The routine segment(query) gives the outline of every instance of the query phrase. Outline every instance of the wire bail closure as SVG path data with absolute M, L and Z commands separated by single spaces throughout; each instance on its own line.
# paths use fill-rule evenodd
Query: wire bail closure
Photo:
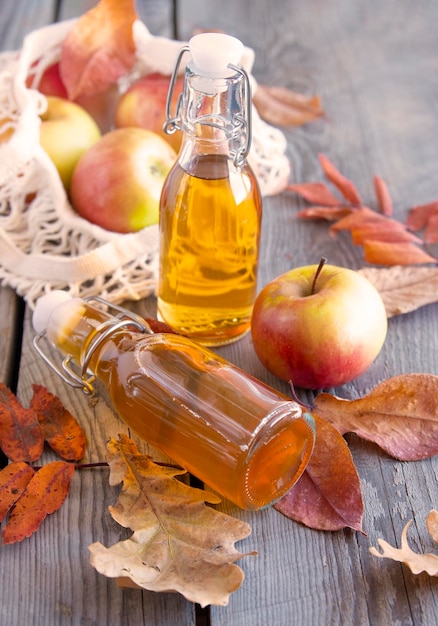
M 252 93 L 249 75 L 241 65 L 228 64 L 227 67 L 238 73 L 243 77 L 244 83 L 244 115 L 240 115 L 234 114 L 232 120 L 232 139 L 235 140 L 241 133 L 242 139 L 239 148 L 232 152 L 233 162 L 236 167 L 240 167 L 243 163 L 249 153 L 252 142 Z M 167 134 L 171 135 L 178 131 L 182 131 L 181 114 L 182 93 L 179 94 L 176 104 L 175 112 L 172 114 L 172 102 L 177 78 L 182 59 L 185 53 L 190 51 L 189 45 L 185 45 L 180 49 L 170 81 L 166 104 L 166 120 L 163 125 L 163 131 Z M 210 126 L 216 126 L 213 122 L 202 122 Z M 216 127 L 222 129 L 221 125 Z
M 114 320 L 108 320 L 96 328 L 96 333 L 86 349 L 82 363 L 82 367 L 74 369 L 73 355 L 68 355 L 62 360 L 60 364 L 56 363 L 50 355 L 45 352 L 40 343 L 43 339 L 47 339 L 45 330 L 34 337 L 33 342 L 34 347 L 40 356 L 63 381 L 74 388 L 80 388 L 85 395 L 93 396 L 95 392 L 93 385 L 95 380 L 95 376 L 89 373 L 88 368 L 92 357 L 96 349 L 108 339 L 113 333 L 122 328 L 128 328 L 134 326 L 139 332 L 147 334 L 154 334 L 149 325 L 142 317 L 122 307 L 110 303 L 99 296 L 91 296 L 83 299 L 87 302 L 95 301 L 117 311 L 118 314 L 114 316 Z

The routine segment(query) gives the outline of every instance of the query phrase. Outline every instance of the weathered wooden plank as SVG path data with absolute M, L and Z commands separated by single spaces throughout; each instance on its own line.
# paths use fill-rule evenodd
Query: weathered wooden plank
M 358 186 L 366 204 L 376 207 L 371 178 L 376 172 L 389 184 L 397 217 L 403 221 L 410 206 L 438 197 L 438 145 L 435 139 L 436 117 L 432 81 L 438 66 L 435 27 L 438 17 L 437 7 L 423 1 L 413 13 L 409 3 L 369 2 L 366 7 L 340 0 L 321 3 L 249 2 L 223 2 L 219 11 L 212 12 L 209 4 L 195 0 L 182 0 L 179 5 L 179 35 L 186 40 L 196 28 L 220 29 L 237 36 L 256 51 L 254 74 L 258 82 L 285 86 L 304 93 L 320 93 L 327 113 L 327 119 L 286 131 L 294 181 L 322 180 L 317 154 L 324 151 Z M 425 531 L 424 520 L 429 510 L 437 505 L 438 495 L 436 487 L 437 458 L 420 463 L 395 463 L 374 447 L 349 438 L 363 486 L 365 505 L 364 527 L 368 537 L 348 532 L 320 533 L 292 523 L 272 510 L 252 515 L 223 507 L 248 521 L 254 529 L 248 548 L 260 549 L 261 555 L 241 562 L 247 577 L 242 588 L 232 596 L 228 610 L 211 608 L 212 625 L 272 624 L 310 626 L 316 624 L 435 624 L 438 618 L 437 589 L 427 577 L 414 577 L 400 565 L 374 559 L 367 550 L 380 536 L 397 545 L 403 525 L 411 518 L 417 520 L 411 531 L 412 545 L 422 551 L 435 550 Z M 357 268 L 363 265 L 361 250 L 352 246 L 348 235 L 330 239 L 326 224 L 299 222 L 294 215 L 302 203 L 289 193 L 265 200 L 259 287 L 293 266 L 316 262 L 324 254 L 332 263 Z M 360 397 L 383 379 L 403 372 L 438 372 L 437 304 L 412 314 L 391 320 L 387 341 L 381 354 L 367 373 L 335 393 L 347 397 Z M 262 369 L 253 352 L 249 336 L 236 344 L 221 349 L 221 353 L 274 386 L 288 390 Z

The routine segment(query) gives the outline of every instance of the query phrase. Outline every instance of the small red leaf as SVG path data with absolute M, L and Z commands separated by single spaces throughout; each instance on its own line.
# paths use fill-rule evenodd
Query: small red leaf
M 297 217 L 304 219 L 323 219 L 327 221 L 336 221 L 344 217 L 349 214 L 353 210 L 349 207 L 343 206 L 334 207 L 322 206 L 310 206 L 301 210 L 297 213 Z
M 61 461 L 55 461 L 44 466 L 33 476 L 22 495 L 18 500 L 11 512 L 7 523 L 3 531 L 3 544 L 10 544 L 20 541 L 34 533 L 48 514 L 52 513 L 60 508 L 68 494 L 72 477 L 75 471 L 75 465 Z
M 431 244 L 438 243 L 438 213 L 430 215 L 424 233 L 424 239 L 425 243 Z
M 364 257 L 366 261 L 373 264 L 393 266 L 396 265 L 412 265 L 428 263 L 438 263 L 438 259 L 434 258 L 412 243 L 402 243 L 378 241 L 369 240 L 364 242 L 363 246 L 364 250 Z
M 324 183 L 318 182 L 313 182 L 309 183 L 287 185 L 286 190 L 293 191 L 309 202 L 319 205 L 334 206 L 339 206 L 343 202 L 338 198 L 336 197 Z
M 0 446 L 6 456 L 12 461 L 17 461 L 32 462 L 37 460 L 42 453 L 44 445 L 44 438 L 35 412 L 31 409 L 25 409 L 14 395 L 4 384 L 0 384 Z
M 20 461 L 9 463 L 5 468 L 0 471 L 0 523 L 4 520 L 8 512 L 22 494 L 34 474 L 33 468 L 26 463 Z
M 77 461 L 81 459 L 85 452 L 86 441 L 84 432 L 74 416 L 69 413 L 58 398 L 52 394 L 44 386 L 33 384 L 34 393 L 31 402 L 31 407 L 36 413 L 45 439 L 53 450 L 63 459 L 71 461 Z
M 362 532 L 363 503 L 360 482 L 351 454 L 345 441 L 337 429 L 319 416 L 314 414 L 317 433 L 315 448 L 305 472 L 292 489 L 275 505 L 275 509 L 279 511 L 289 518 L 302 523 L 309 527 L 322 530 L 337 530 L 348 527 Z
M 351 229 L 352 240 L 355 245 L 362 245 L 366 241 L 375 240 L 389 242 L 409 242 L 422 244 L 422 240 L 412 233 L 406 230 L 402 224 L 393 220 L 388 220 L 387 223 L 375 222 L 366 222 Z
M 330 231 L 331 233 L 342 230 L 351 230 L 351 229 L 367 222 L 376 222 L 386 224 L 388 220 L 386 217 L 367 207 L 363 206 L 353 210 L 348 214 L 330 227 Z
M 415 231 L 420 230 L 425 227 L 430 217 L 434 214 L 438 213 L 438 201 L 434 201 L 423 205 L 414 206 L 410 211 L 406 223 L 407 227 L 411 230 Z
M 360 196 L 357 189 L 352 181 L 343 176 L 334 165 L 324 154 L 320 153 L 319 158 L 320 163 L 323 170 L 328 179 L 336 186 L 345 198 L 347 200 L 352 204 L 359 207 L 362 204 Z
M 391 197 L 389 193 L 388 187 L 383 179 L 376 175 L 375 174 L 374 179 L 374 186 L 377 199 L 380 209 L 383 214 L 387 216 L 391 216 L 393 212 L 393 205 Z

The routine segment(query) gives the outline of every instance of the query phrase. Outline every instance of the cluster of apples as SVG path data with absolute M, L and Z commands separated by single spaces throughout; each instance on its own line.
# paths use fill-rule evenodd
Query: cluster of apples
M 115 86 L 104 92 L 89 96 L 81 96 L 74 102 L 69 99 L 60 75 L 59 64 L 55 63 L 46 69 L 36 88 L 47 97 L 47 109 L 41 116 L 40 143 L 54 163 L 73 207 L 83 218 L 108 230 L 123 233 L 136 231 L 158 222 L 159 200 L 164 179 L 174 163 L 181 139 L 180 134 L 166 135 L 163 130 L 166 100 L 170 77 L 155 73 L 138 79 L 121 96 Z

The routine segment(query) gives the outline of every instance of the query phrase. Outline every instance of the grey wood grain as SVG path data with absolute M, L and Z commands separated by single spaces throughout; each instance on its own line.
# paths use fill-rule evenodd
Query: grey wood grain
M 358 187 L 366 204 L 376 206 L 371 178 L 375 172 L 387 181 L 394 201 L 396 218 L 404 220 L 410 206 L 438 198 L 438 120 L 437 97 L 438 55 L 438 4 L 429 1 L 375 0 L 354 3 L 344 0 L 295 2 L 284 0 L 221 0 L 180 0 L 178 8 L 178 36 L 186 40 L 195 28 L 219 28 L 237 36 L 256 51 L 254 74 L 259 82 L 321 95 L 327 118 L 286 132 L 294 182 L 322 179 L 316 155 L 323 151 Z M 362 484 L 365 506 L 364 529 L 367 535 L 345 531 L 333 533 L 314 531 L 287 519 L 272 509 L 250 514 L 224 502 L 220 509 L 251 523 L 253 534 L 238 546 L 243 552 L 257 549 L 260 556 L 243 558 L 239 563 L 247 576 L 241 588 L 232 595 L 228 607 L 210 609 L 210 619 L 213 626 L 323 626 L 327 625 L 358 626 L 432 626 L 438 623 L 438 588 L 435 579 L 413 575 L 402 565 L 374 558 L 368 551 L 380 536 L 397 546 L 404 523 L 414 520 L 409 532 L 411 547 L 422 552 L 437 551 L 424 526 L 428 510 L 438 507 L 438 458 L 416 463 L 395 462 L 372 445 L 347 435 Z M 177 595 L 118 590 L 114 582 L 95 573 L 88 563 L 87 545 L 97 539 L 108 545 L 125 536 L 106 511 L 115 498 L 104 470 L 77 472 L 69 498 L 59 512 L 47 518 L 36 535 L 18 545 L 1 547 L 3 583 L 0 587 L 0 626 L 16 625 L 119 624 L 189 625 L 196 622 L 195 608 Z M 329 238 L 327 224 L 299 222 L 295 213 L 304 204 L 289 192 L 265 200 L 259 287 L 292 266 L 314 263 L 324 254 L 333 263 L 359 269 L 364 264 L 361 250 L 353 246 L 348 236 Z M 350 399 L 362 396 L 387 377 L 410 372 L 438 373 L 438 305 L 434 304 L 413 313 L 391 319 L 386 344 L 373 366 L 355 381 L 331 392 Z M 92 408 L 85 397 L 66 386 L 39 361 L 32 348 L 28 311 L 24 338 L 18 392 L 24 403 L 29 400 L 33 381 L 46 385 L 78 417 L 88 433 L 87 460 L 99 460 L 104 456 L 106 439 L 124 426 L 104 410 L 102 401 Z M 23 0 L 6 5 L 0 14 L 0 43 L 3 48 L 19 47 L 20 33 L 28 32 L 30 15 L 37 25 L 52 20 L 53 5 Z M 289 390 L 260 366 L 248 335 L 240 341 L 219 350 L 225 357 L 284 392 Z M 79 14 L 87 1 L 66 2 L 60 3 L 63 19 Z M 155 312 L 155 301 L 151 298 L 133 307 L 147 316 Z M 15 316 L 13 297 L 1 290 L 0 305 L 6 299 L 9 318 Z M 0 344 L 1 354 L 9 358 L 10 341 Z M 171 13 L 166 3 L 164 25 Z M 312 393 L 301 394 L 310 401 Z

